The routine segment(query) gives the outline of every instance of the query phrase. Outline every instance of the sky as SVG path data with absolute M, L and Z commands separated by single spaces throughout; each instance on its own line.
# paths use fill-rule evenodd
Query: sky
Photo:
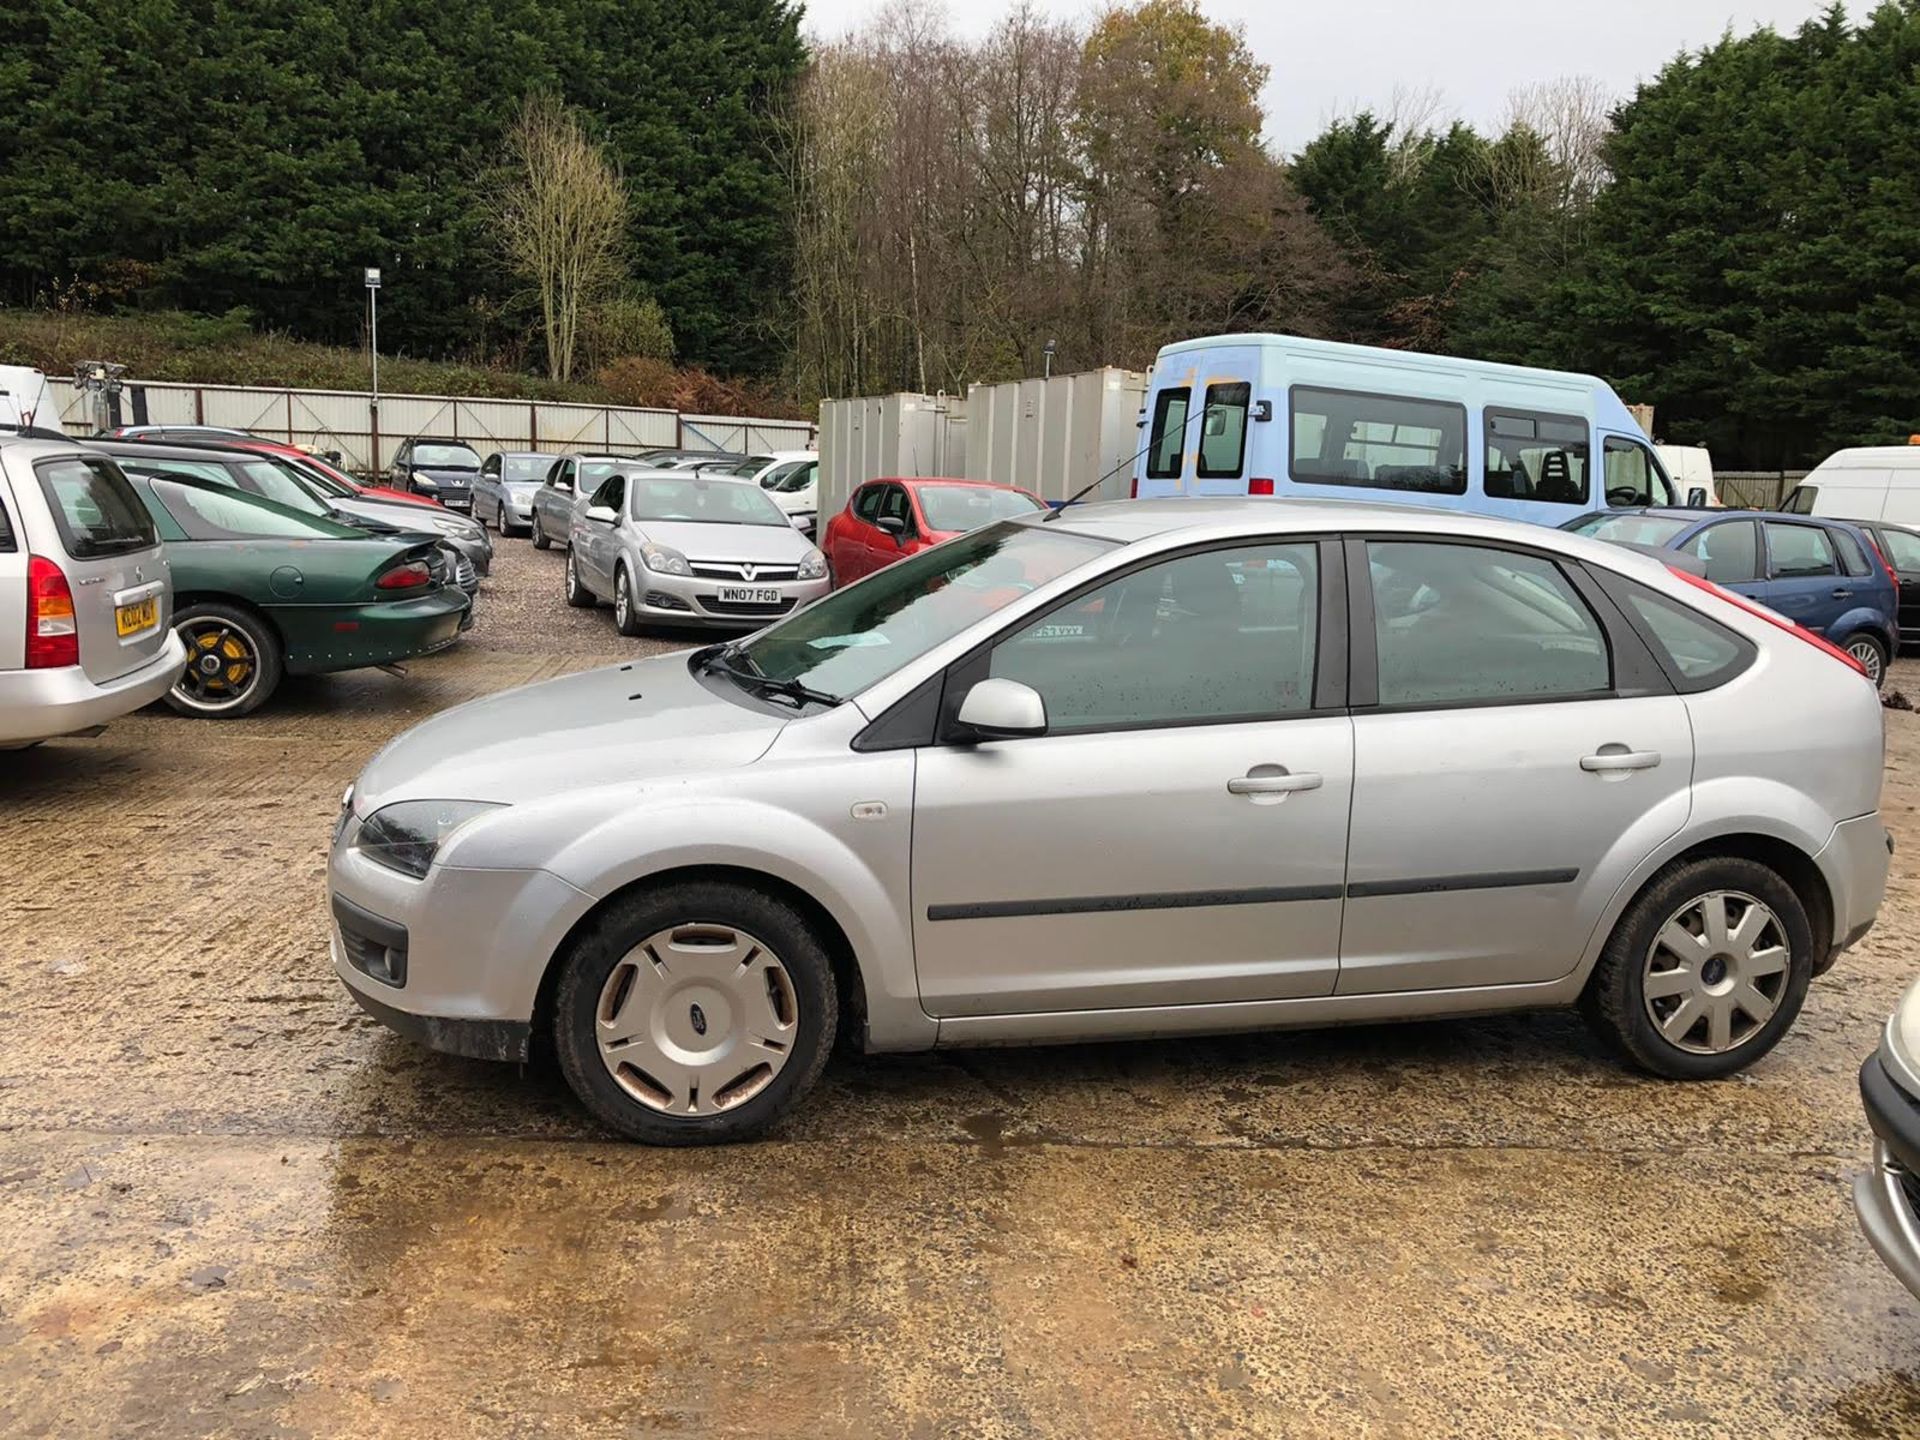
M 1575 75 L 1592 77 L 1622 99 L 1679 51 L 1711 44 L 1729 27 L 1741 34 L 1765 24 L 1787 32 L 1826 9 L 1827 0 L 1614 0 L 1600 6 L 1585 0 L 1199 0 L 1209 18 L 1243 25 L 1250 47 L 1272 73 L 1263 96 L 1269 143 L 1291 154 L 1334 118 L 1366 108 L 1387 111 L 1395 96 L 1439 92 L 1441 120 L 1462 118 L 1482 128 L 1498 128 L 1514 88 L 1535 81 Z M 832 39 L 873 15 L 888 0 L 805 0 L 805 30 L 815 38 Z M 948 23 L 959 35 L 981 35 L 1007 13 L 1011 0 L 963 0 L 945 5 Z M 1040 11 L 1062 19 L 1090 19 L 1100 8 L 1096 0 L 1035 0 Z M 1848 0 L 1847 13 L 1857 20 L 1870 9 L 1870 0 Z M 938 0 L 906 0 L 920 8 L 938 8 Z

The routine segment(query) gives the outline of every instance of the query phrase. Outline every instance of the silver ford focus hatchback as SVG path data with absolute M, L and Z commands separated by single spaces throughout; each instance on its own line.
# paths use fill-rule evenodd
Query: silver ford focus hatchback
M 722 1141 L 760 1134 L 808 1092 L 840 1030 L 871 1051 L 1246 1030 L 1577 1004 L 1628 1059 L 1664 1077 L 1720 1077 L 1761 1058 L 1795 1020 L 1808 985 L 1873 923 L 1889 864 L 1881 819 L 1882 718 L 1875 690 L 1845 654 L 1657 559 L 1559 532 L 1463 515 L 1307 502 L 1182 500 L 1092 506 L 992 526 L 900 561 L 742 641 L 581 674 L 456 707 L 390 743 L 348 790 L 330 854 L 334 965 L 357 1001 L 396 1030 L 453 1053 L 515 1060 L 548 1043 L 586 1108 L 617 1131 L 658 1144 Z

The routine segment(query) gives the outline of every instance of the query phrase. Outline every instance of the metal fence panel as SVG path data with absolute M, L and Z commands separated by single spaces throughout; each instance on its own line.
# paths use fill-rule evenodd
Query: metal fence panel
M 1762 472 L 1722 472 L 1715 473 L 1715 485 L 1721 505 L 1726 507 L 1777 510 L 1808 471 Z

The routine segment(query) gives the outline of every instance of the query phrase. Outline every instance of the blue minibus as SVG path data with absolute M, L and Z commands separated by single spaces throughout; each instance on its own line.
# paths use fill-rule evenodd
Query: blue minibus
M 1378 500 L 1467 510 L 1553 526 L 1592 510 L 1681 503 L 1652 446 L 1623 402 L 1606 383 L 1592 376 L 1271 334 L 1204 337 L 1165 346 L 1156 357 L 1141 417 L 1143 447 L 1133 463 L 1136 497 L 1258 495 Z

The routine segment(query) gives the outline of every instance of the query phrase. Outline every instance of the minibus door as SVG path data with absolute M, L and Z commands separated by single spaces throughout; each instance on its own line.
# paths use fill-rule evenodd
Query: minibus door
M 1184 461 L 1191 479 L 1186 489 L 1192 494 L 1238 496 L 1275 493 L 1276 462 L 1271 451 L 1272 433 L 1255 421 L 1261 407 L 1254 393 L 1259 375 L 1260 351 L 1254 347 L 1230 347 L 1207 353 L 1196 371 L 1188 441 Z

